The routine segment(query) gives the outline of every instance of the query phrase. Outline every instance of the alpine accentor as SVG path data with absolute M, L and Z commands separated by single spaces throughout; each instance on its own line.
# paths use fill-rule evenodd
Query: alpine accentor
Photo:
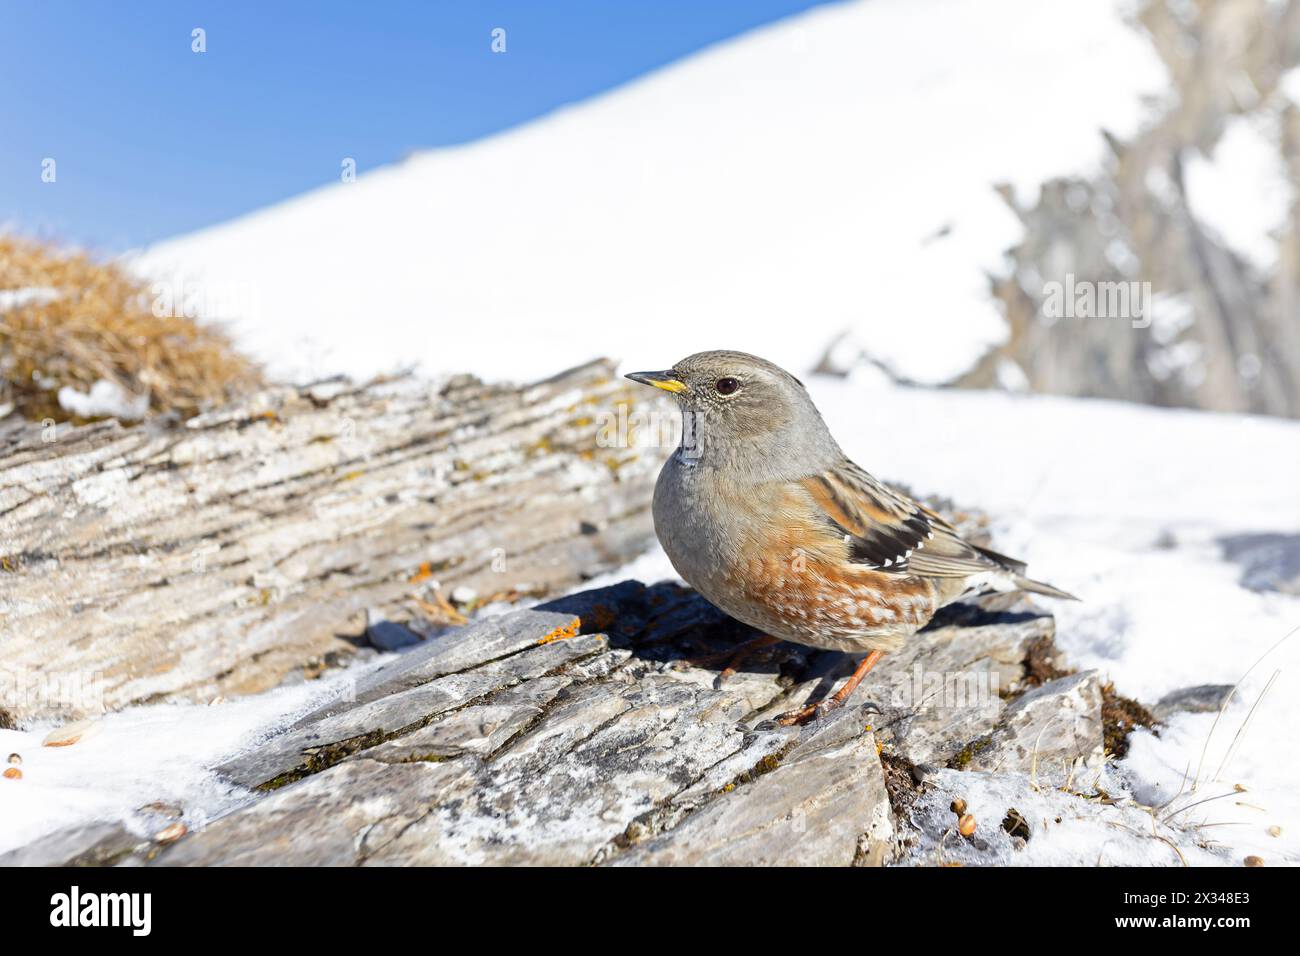
M 1025 564 L 967 542 L 938 515 L 875 478 L 843 455 L 801 382 L 773 363 L 742 352 L 714 351 L 694 354 L 666 371 L 628 374 L 629 379 L 671 392 L 683 410 L 683 439 L 658 476 L 652 510 L 658 538 L 677 572 L 702 595 L 726 613 L 770 636 L 760 642 L 782 639 L 818 648 L 867 653 L 847 683 L 826 701 L 782 716 L 783 723 L 801 722 L 843 703 L 885 651 L 897 649 L 944 605 L 987 588 L 1018 589 L 1069 600 L 1070 594 L 1023 576 Z

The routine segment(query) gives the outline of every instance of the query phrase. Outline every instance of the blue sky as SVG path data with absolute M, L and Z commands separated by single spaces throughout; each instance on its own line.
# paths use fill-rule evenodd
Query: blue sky
M 517 0 L 513 2 L 382 0 L 375 2 L 217 2 L 213 0 L 136 0 L 113 3 L 90 0 L 0 1 L 0 222 L 28 233 L 115 252 L 218 222 L 337 179 L 343 157 L 354 157 L 360 172 L 401 159 L 408 151 L 475 140 L 611 88 L 710 44 L 818 4 L 809 0 L 654 0 Z M 492 30 L 505 29 L 506 54 L 492 53 Z M 192 52 L 192 29 L 206 30 L 206 53 Z M 55 182 L 42 182 L 43 161 L 54 158 Z

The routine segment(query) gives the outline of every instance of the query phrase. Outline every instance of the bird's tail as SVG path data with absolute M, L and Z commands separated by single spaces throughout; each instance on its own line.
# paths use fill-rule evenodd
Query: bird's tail
M 1079 601 L 1077 597 L 1065 591 L 1046 583 L 1034 580 L 1016 573 L 1013 577 L 1014 583 L 1020 590 L 1063 600 Z
M 1009 571 L 1011 579 L 1017 588 L 1024 591 L 1063 600 L 1080 600 L 1075 596 L 1049 584 L 1028 578 L 1024 573 L 1028 568 L 1025 563 L 988 549 L 972 546 L 980 553 Z

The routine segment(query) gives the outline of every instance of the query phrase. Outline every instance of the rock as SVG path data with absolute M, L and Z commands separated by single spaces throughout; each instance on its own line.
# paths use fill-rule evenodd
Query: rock
M 89 720 L 81 720 L 64 725 L 49 732 L 42 741 L 43 746 L 50 747 L 59 747 L 70 746 L 92 736 L 99 731 L 99 726 L 96 722 Z
M 1152 713 L 1159 721 L 1166 721 L 1173 715 L 1180 712 L 1193 713 L 1218 712 L 1226 702 L 1234 689 L 1234 685 L 1205 684 L 1181 688 L 1167 693 L 1152 707 Z
M 43 836 L 26 846 L 0 855 L 0 867 L 61 867 L 113 865 L 128 856 L 141 842 L 140 838 L 132 834 L 119 824 L 102 822 L 62 829 Z
M 1254 590 L 1274 590 L 1293 595 L 1300 595 L 1300 534 L 1259 533 L 1227 536 L 1219 540 L 1224 558 L 1241 566 L 1242 570 L 1241 586 Z
M 178 840 L 189 831 L 185 823 L 178 821 L 164 827 L 153 835 L 153 839 L 155 843 L 162 845 L 170 844 Z
M 699 687 L 667 675 L 647 675 L 634 682 L 585 688 L 571 696 L 561 695 L 548 718 L 484 764 L 474 788 L 464 800 L 440 806 L 405 831 L 367 862 L 390 864 L 582 864 L 590 862 L 637 820 L 672 798 L 741 746 L 745 735 L 736 722 L 744 711 L 725 692 Z
M 401 630 L 435 633 L 460 615 L 429 590 L 434 580 L 451 593 L 520 598 L 516 584 L 527 580 L 535 597 L 558 593 L 634 559 L 654 541 L 648 503 L 661 453 L 599 446 L 600 421 L 632 406 L 638 415 L 665 407 L 665 401 L 615 374 L 612 363 L 599 360 L 527 386 L 486 385 L 468 376 L 433 383 L 405 375 L 329 390 L 278 386 L 175 425 L 159 419 L 126 429 L 113 420 L 59 429 L 57 442 L 43 441 L 40 423 L 21 423 L 0 436 L 0 536 L 7 570 L 0 576 L 5 638 L 0 643 L 0 722 L 94 716 L 143 699 L 205 701 L 264 691 L 297 674 L 359 655 L 359 617 L 373 609 L 371 640 L 383 650 L 411 641 Z M 82 681 L 49 693 L 50 675 L 88 675 Z
M 371 608 L 367 613 L 367 621 L 366 636 L 372 646 L 379 650 L 388 652 L 401 650 L 422 642 L 422 637 L 401 624 L 384 619 L 381 612 Z
M 1078 766 L 1096 767 L 1103 758 L 1102 687 L 1096 671 L 1088 671 L 1059 678 L 1027 692 L 1009 703 L 990 736 L 972 742 L 953 761 L 957 769 L 988 772 L 1025 772 L 1046 780 L 1060 782 L 1072 778 Z
M 416 649 L 411 667 L 398 666 L 395 673 L 367 675 L 356 698 L 340 701 L 303 718 L 295 726 L 256 751 L 227 762 L 218 769 L 227 778 L 247 786 L 267 786 L 290 777 L 319 770 L 347 756 L 421 727 L 433 718 L 490 695 L 514 683 L 538 677 L 573 660 L 595 655 L 607 648 L 607 639 L 597 634 L 539 645 L 554 617 L 532 612 L 520 612 L 520 620 L 531 621 L 536 627 L 529 633 L 514 625 L 464 628 L 484 638 L 482 647 L 471 650 L 460 639 L 453 639 L 443 656 L 425 654 L 426 645 Z M 506 646 L 515 647 L 517 652 L 483 666 L 414 683 L 416 673 L 438 673 L 450 656 L 460 663 L 475 657 L 488 657 Z M 515 636 L 507 646 L 490 638 L 504 634 Z
M 488 661 L 509 656 L 536 645 L 553 642 L 558 636 L 575 634 L 581 625 L 576 615 L 526 609 L 480 620 L 444 633 L 361 677 L 352 689 L 350 704 L 369 702 L 401 690 L 419 686 L 436 678 L 469 670 Z
M 956 384 L 986 389 L 1014 381 L 1035 391 L 1245 413 L 1300 417 L 1300 223 L 1297 207 L 1283 203 L 1276 227 L 1259 235 L 1260 247 L 1222 233 L 1206 218 L 1205 185 L 1197 174 L 1238 136 L 1249 135 L 1286 183 L 1279 191 L 1300 191 L 1300 115 L 1280 80 L 1300 62 L 1300 6 L 1235 0 L 1199 3 L 1194 17 L 1181 4 L 1145 0 L 1132 6 L 1143 35 L 1163 62 L 1170 87 L 1126 143 L 1108 137 L 1110 155 L 1089 174 L 1044 180 L 1029 195 L 1003 194 L 1021 224 L 1021 238 L 1003 260 L 1010 266 L 992 281 L 1008 326 L 1006 339 Z M 1052 305 L 1085 290 L 1096 294 L 1095 318 L 1081 319 Z M 1252 90 L 1245 98 L 1230 92 L 1243 80 Z
M 388 764 L 369 760 L 348 761 L 266 797 L 248 807 L 220 819 L 163 850 L 156 860 L 161 865 L 291 865 L 324 866 L 353 865 L 361 862 L 470 778 L 470 765 L 461 762 Z
M 609 864 L 874 865 L 889 863 L 915 826 L 913 806 L 945 763 L 973 739 L 988 739 L 980 758 L 1024 764 L 1023 742 L 1065 712 L 1076 717 L 1041 734 L 1039 769 L 1088 748 L 1099 689 L 1094 675 L 1067 677 L 1030 690 L 1008 704 L 999 693 L 1027 681 L 1029 649 L 1051 639 L 1052 620 L 1022 599 L 993 596 L 948 612 L 863 685 L 846 706 L 805 727 L 781 727 L 766 719 L 830 688 L 852 661 L 844 655 L 779 645 L 753 656 L 731 680 L 716 686 L 722 663 L 698 667 L 691 659 L 728 650 L 753 634 L 680 585 L 625 582 L 448 630 L 358 677 L 348 693 L 219 769 L 228 779 L 265 790 L 228 815 L 147 855 L 162 864 L 535 865 Z M 978 679 L 965 697 L 930 694 L 924 678 L 932 674 Z
M 888 796 L 873 734 L 856 732 L 825 743 L 806 742 L 749 782 L 739 783 L 684 819 L 680 825 L 613 858 L 614 865 L 703 865 L 707 866 L 852 865 L 855 861 L 879 866 L 891 858 L 894 832 Z M 859 729 L 861 715 L 850 711 L 844 718 Z

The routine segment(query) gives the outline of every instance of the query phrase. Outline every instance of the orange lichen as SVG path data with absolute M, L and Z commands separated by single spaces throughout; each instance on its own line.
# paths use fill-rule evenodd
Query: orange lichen
M 575 617 L 568 623 L 556 628 L 542 638 L 537 641 L 538 645 L 545 645 L 556 641 L 569 639 L 578 635 L 581 625 L 581 618 Z

